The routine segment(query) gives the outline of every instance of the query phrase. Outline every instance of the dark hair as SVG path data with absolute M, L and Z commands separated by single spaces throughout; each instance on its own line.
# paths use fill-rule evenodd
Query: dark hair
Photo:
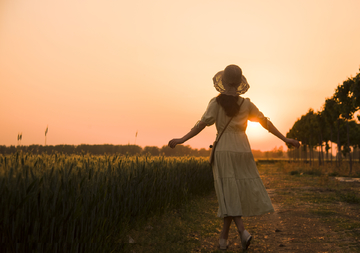
M 238 101 L 239 96 L 235 96 L 222 94 L 219 94 L 216 98 L 217 103 L 221 106 L 222 106 L 225 111 L 225 114 L 230 117 L 234 117 L 238 112 L 240 108 L 240 105 L 237 103 Z

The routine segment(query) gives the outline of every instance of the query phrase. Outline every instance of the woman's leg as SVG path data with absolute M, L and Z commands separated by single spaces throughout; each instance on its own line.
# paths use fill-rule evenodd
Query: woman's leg
M 223 229 L 222 230 L 220 235 L 220 239 L 228 239 L 229 230 L 233 217 L 229 216 L 228 217 L 224 217 Z
M 234 220 L 240 234 L 242 247 L 243 247 L 243 250 L 247 250 L 248 246 L 249 247 L 252 236 L 245 230 L 243 222 L 241 218 L 241 216 L 236 216 L 238 217 L 233 217 Z
M 241 216 L 237 216 L 233 217 L 235 223 L 240 234 L 242 234 L 245 229 L 244 226 Z

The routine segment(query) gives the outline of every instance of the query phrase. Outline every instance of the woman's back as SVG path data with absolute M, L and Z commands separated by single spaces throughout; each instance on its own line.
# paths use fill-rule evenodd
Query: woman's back
M 238 102 L 237 100 L 238 105 L 241 105 L 239 112 L 234 116 L 229 124 L 225 130 L 219 142 L 217 147 L 217 151 L 221 151 L 246 152 L 252 152 L 245 132 L 247 125 L 248 120 L 259 122 L 267 119 L 264 116 L 252 102 L 247 98 L 239 97 Z M 201 119 L 207 126 L 209 126 L 215 123 L 218 133 L 221 133 L 225 126 L 232 117 L 227 116 L 225 110 L 217 101 L 215 96 L 210 101 L 206 110 Z

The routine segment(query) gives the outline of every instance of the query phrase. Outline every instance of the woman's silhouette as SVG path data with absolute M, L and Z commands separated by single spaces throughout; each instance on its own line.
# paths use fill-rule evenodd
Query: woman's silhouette
M 273 206 L 260 177 L 257 169 L 245 131 L 246 129 L 248 120 L 259 122 L 263 127 L 286 143 L 299 148 L 299 142 L 293 139 L 286 138 L 258 109 L 248 98 L 244 98 L 238 95 L 244 94 L 248 90 L 249 86 L 246 79 L 242 74 L 241 68 L 236 65 L 229 65 L 224 70 L 219 72 L 214 76 L 213 80 L 216 90 L 220 92 L 218 96 L 211 99 L 205 112 L 202 117 L 191 130 L 191 131 L 181 138 L 173 139 L 167 144 L 172 148 L 183 143 L 196 135 L 206 127 L 215 123 L 218 135 L 222 132 L 227 124 L 228 125 L 219 140 L 214 155 L 214 161 L 212 165 L 215 188 L 219 205 L 218 216 L 224 219 L 222 233 L 221 231 L 219 242 L 221 249 L 226 249 L 228 245 L 228 237 L 229 229 L 233 219 L 240 234 L 243 249 L 247 249 L 250 243 L 252 237 L 245 229 L 241 217 L 260 215 L 273 211 Z

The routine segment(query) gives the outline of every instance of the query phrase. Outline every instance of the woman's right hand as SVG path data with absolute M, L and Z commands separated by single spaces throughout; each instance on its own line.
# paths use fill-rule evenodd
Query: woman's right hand
M 295 140 L 296 139 L 287 138 L 286 143 L 291 145 L 297 148 L 301 147 L 300 146 L 300 145 L 299 141 Z
M 182 139 L 173 139 L 169 141 L 168 146 L 171 148 L 175 148 L 176 145 L 181 144 L 183 143 Z

